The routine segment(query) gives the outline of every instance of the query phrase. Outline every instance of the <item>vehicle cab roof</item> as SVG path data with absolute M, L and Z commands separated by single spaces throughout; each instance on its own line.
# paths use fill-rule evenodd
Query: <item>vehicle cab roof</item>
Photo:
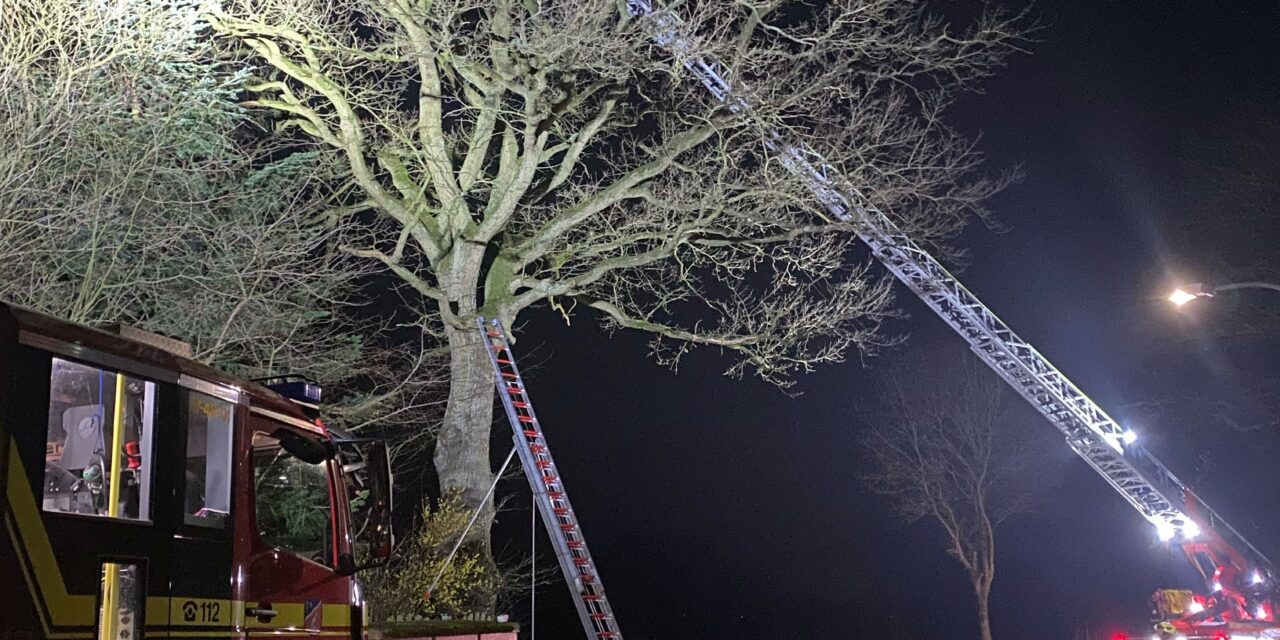
M 236 377 L 191 359 L 185 358 L 160 348 L 102 330 L 72 323 L 15 305 L 0 302 L 0 312 L 10 316 L 17 328 L 20 341 L 38 346 L 61 346 L 57 350 L 68 356 L 95 360 L 94 354 L 101 354 L 139 365 L 137 373 L 169 382 L 177 382 L 184 376 L 237 389 L 248 399 L 251 406 L 287 416 L 293 424 L 312 422 L 295 403 L 281 395 L 257 383 Z M 322 428 L 314 426 L 313 431 L 323 432 Z

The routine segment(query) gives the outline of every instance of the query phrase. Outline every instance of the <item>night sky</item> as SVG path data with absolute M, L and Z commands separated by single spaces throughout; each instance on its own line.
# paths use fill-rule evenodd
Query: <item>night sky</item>
M 905 347 L 874 360 L 828 367 L 802 380 L 794 399 L 757 380 L 733 381 L 720 375 L 727 363 L 712 351 L 699 351 L 674 373 L 647 360 L 643 334 L 604 335 L 592 317 L 579 314 L 571 327 L 545 310 L 528 316 L 518 346 L 534 401 L 624 631 L 630 640 L 701 638 L 976 638 L 971 593 L 960 566 L 944 554 L 940 532 L 926 523 L 909 526 L 890 518 L 881 502 L 859 490 L 856 438 L 878 368 L 905 351 L 959 345 L 945 325 L 901 288 L 900 305 L 911 316 L 889 328 L 910 337 Z M 956 107 L 951 122 L 981 138 L 991 170 L 1021 164 L 1027 177 L 993 202 L 1006 232 L 974 228 L 960 240 L 974 255 L 960 277 L 992 308 L 1118 419 L 1127 420 L 1164 374 L 1189 379 L 1210 374 L 1194 353 L 1151 355 L 1152 337 L 1179 327 L 1157 295 L 1173 275 L 1190 278 L 1168 238 L 1197 184 L 1197 171 L 1227 136 L 1256 116 L 1280 114 L 1280 2 L 1058 2 L 1042 1 L 1036 8 L 1044 25 L 1032 50 Z M 1001 534 L 992 604 L 996 638 L 1068 639 L 1077 627 L 1143 629 L 1148 595 L 1158 586 L 1197 586 L 1179 552 L 1156 543 L 1151 527 L 1060 443 L 1045 471 L 1061 476 L 1037 513 L 1014 520 Z M 1267 437 L 1183 425 L 1138 424 L 1148 447 L 1184 478 L 1204 476 L 1200 492 L 1266 552 L 1280 548 L 1275 451 Z M 557 639 L 582 637 L 565 586 L 559 578 L 538 590 L 538 637 Z M 528 551 L 527 490 L 518 479 L 504 484 L 512 509 L 500 517 L 498 537 L 511 553 Z M 1188 468 L 1208 441 L 1227 472 Z M 1268 218 L 1256 232 L 1275 237 L 1277 222 Z M 494 456 L 505 456 L 508 440 L 500 431 Z M 1048 423 L 1028 418 L 1028 427 L 1052 432 Z M 543 567 L 555 563 L 542 536 Z

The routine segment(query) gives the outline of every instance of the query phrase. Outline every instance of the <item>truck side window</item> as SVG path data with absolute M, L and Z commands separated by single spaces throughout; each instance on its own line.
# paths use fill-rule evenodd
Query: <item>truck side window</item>
M 220 528 L 224 528 L 230 510 L 232 445 L 234 404 L 196 391 L 188 391 L 185 487 L 185 523 L 193 525 Z
M 53 357 L 52 364 L 43 503 L 44 511 L 107 517 L 150 522 L 149 512 L 152 472 L 152 439 L 156 402 L 156 384 L 124 374 Z
M 272 546 L 328 566 L 333 566 L 330 537 L 331 509 L 330 477 L 327 463 L 309 464 L 286 451 L 274 437 L 255 432 L 253 446 L 257 527 L 263 541 Z

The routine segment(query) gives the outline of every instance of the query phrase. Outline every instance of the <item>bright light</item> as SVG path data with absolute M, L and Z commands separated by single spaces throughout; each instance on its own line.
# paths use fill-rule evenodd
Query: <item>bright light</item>
M 1182 288 L 1177 289 L 1169 295 L 1168 300 L 1178 307 L 1180 307 L 1197 298 L 1197 295 L 1186 291 Z
M 1127 429 L 1123 432 L 1122 439 L 1126 445 L 1132 445 L 1137 441 L 1138 437 L 1137 433 L 1131 429 Z
M 1157 521 L 1155 524 L 1158 538 L 1162 541 L 1168 541 L 1172 539 L 1176 533 L 1175 527 L 1170 523 L 1166 521 Z
M 1174 640 L 1188 640 L 1186 635 L 1179 634 L 1175 636 L 1174 635 Z
M 1200 613 L 1204 611 L 1204 605 L 1198 601 L 1192 600 L 1188 607 L 1188 611 L 1193 614 Z
M 1220 582 L 1214 582 L 1212 586 L 1213 586 L 1213 590 L 1215 593 L 1219 592 L 1223 590 L 1223 588 Z
M 1200 535 L 1201 531 L 1197 523 L 1189 520 L 1183 525 L 1182 530 L 1183 536 L 1187 539 L 1194 539 Z
M 1267 615 L 1265 608 L 1259 604 L 1255 611 L 1255 618 L 1260 619 L 1265 619 Z
M 1264 580 L 1260 572 L 1256 570 L 1252 574 L 1251 578 L 1252 584 L 1256 585 L 1261 584 Z

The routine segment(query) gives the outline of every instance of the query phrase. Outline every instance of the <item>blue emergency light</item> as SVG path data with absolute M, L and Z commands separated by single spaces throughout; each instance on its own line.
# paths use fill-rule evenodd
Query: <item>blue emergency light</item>
M 321 401 L 322 395 L 322 387 L 313 380 L 300 375 L 284 375 L 258 380 L 262 385 L 297 403 L 317 408 Z

